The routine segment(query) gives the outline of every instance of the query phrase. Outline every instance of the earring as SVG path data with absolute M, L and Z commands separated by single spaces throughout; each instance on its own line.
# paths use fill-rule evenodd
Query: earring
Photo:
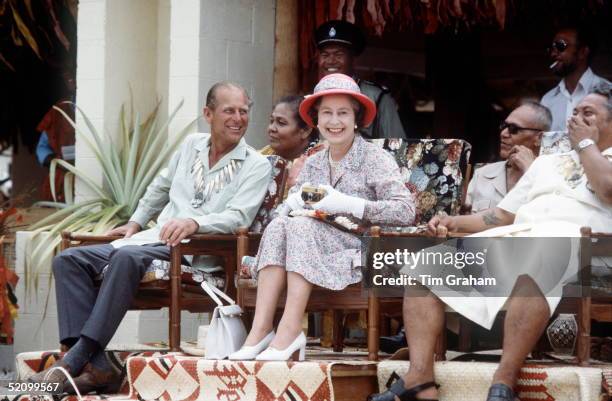
M 358 125 L 355 124 L 354 129 L 357 130 L 358 129 Z

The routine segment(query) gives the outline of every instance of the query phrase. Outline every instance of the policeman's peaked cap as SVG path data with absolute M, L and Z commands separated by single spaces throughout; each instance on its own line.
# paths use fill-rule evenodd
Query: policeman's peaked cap
M 331 44 L 337 44 L 342 45 L 351 49 L 355 56 L 361 55 L 366 45 L 366 40 L 364 35 L 360 28 L 353 24 L 342 20 L 331 20 L 324 23 L 317 28 L 315 32 L 315 41 L 317 46 L 320 50 L 325 46 Z

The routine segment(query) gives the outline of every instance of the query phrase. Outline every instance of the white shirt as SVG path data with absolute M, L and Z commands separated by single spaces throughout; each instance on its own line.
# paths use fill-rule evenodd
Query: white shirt
M 607 80 L 594 74 L 590 68 L 587 68 L 578 83 L 573 93 L 571 95 L 566 88 L 564 79 L 561 80 L 559 84 L 544 95 L 541 100 L 541 104 L 549 108 L 552 114 L 553 120 L 551 131 L 565 131 L 568 118 L 572 115 L 573 110 L 580 101 L 588 94 L 592 92 L 593 87 L 602 82 L 608 82 Z
M 544 155 L 537 158 L 515 186 L 497 206 L 516 215 L 513 224 L 530 223 L 540 224 L 544 222 L 559 221 L 573 224 L 577 227 L 576 236 L 580 236 L 579 227 L 584 226 L 590 226 L 594 232 L 609 232 L 612 225 L 612 205 L 602 202 L 591 189 L 578 155 L 575 151 L 553 155 Z M 612 162 L 612 147 L 601 152 L 605 157 Z

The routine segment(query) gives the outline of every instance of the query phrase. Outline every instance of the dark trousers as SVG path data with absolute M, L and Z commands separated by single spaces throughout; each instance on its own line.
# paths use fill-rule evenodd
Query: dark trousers
M 69 339 L 74 339 L 84 335 L 98 342 L 103 349 L 108 344 L 131 304 L 136 293 L 140 282 L 151 262 L 156 259 L 169 260 L 170 248 L 164 245 L 127 246 L 116 249 L 109 244 L 68 248 L 52 259 L 56 290 L 60 342 L 64 343 Z M 108 266 L 101 284 L 97 280 L 106 265 Z

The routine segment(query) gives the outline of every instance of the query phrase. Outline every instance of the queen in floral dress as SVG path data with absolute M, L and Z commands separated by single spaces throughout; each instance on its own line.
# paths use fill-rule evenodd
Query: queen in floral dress
M 303 186 L 319 187 L 326 191 L 326 196 L 311 208 L 330 215 L 348 215 L 364 224 L 389 225 L 411 225 L 415 215 L 414 202 L 410 193 L 403 183 L 395 160 L 385 151 L 365 141 L 355 130 L 359 127 L 369 126 L 376 115 L 375 103 L 362 94 L 353 79 L 343 74 L 332 74 L 323 78 L 316 86 L 313 95 L 307 96 L 300 106 L 300 115 L 312 127 L 317 127 L 330 148 L 313 155 L 308 159 L 284 203 L 279 207 L 279 216 L 270 223 L 263 234 L 255 264 L 258 283 L 256 308 L 252 328 L 243 347 L 229 358 L 236 360 L 288 360 L 293 354 L 303 359 L 306 339 L 301 330 L 302 317 L 313 285 L 335 290 L 340 290 L 362 279 L 359 267 L 361 241 L 356 235 L 341 230 L 325 222 L 306 216 L 291 217 L 306 207 L 301 196 Z M 279 295 L 286 289 L 287 293 L 285 308 L 276 335 L 273 330 L 273 320 Z

